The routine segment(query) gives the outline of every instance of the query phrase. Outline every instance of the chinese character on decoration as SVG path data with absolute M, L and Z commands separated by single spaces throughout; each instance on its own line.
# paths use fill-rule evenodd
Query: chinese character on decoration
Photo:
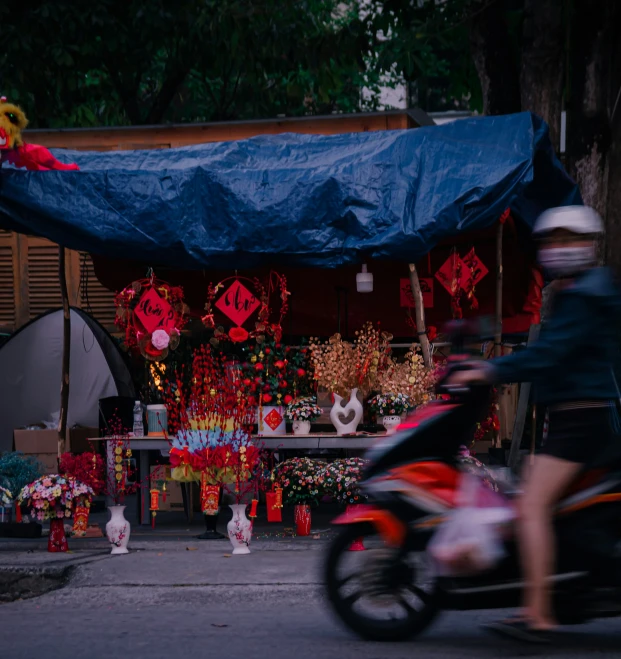
M 268 336 L 280 341 L 282 334 L 282 322 L 288 310 L 288 298 L 290 294 L 287 288 L 285 277 L 275 272 L 271 272 L 266 286 L 257 277 L 253 280 L 237 276 L 225 279 L 215 285 L 209 284 L 208 297 L 205 307 L 206 314 L 202 318 L 203 324 L 209 329 L 214 329 L 214 334 L 211 343 L 216 346 L 225 341 L 240 343 L 252 338 L 263 340 Z M 280 297 L 280 311 L 278 321 L 271 324 L 270 319 L 272 312 L 270 301 L 273 293 Z M 235 324 L 227 333 L 223 326 L 216 326 L 215 319 L 216 310 L 222 314 Z M 256 311 L 257 317 L 252 330 L 247 330 L 243 326 Z
M 432 308 L 434 305 L 434 279 L 430 277 L 428 278 L 419 278 L 423 300 L 424 308 Z M 400 278 L 400 307 L 413 308 L 415 307 L 414 298 L 411 288 L 410 280 L 407 278 Z
M 162 361 L 168 354 L 169 350 L 174 350 L 179 344 L 181 331 L 186 323 L 187 306 L 184 302 L 183 288 L 174 287 L 166 282 L 156 279 L 152 273 L 149 278 L 135 281 L 115 296 L 116 315 L 115 324 L 125 332 L 125 344 L 128 349 L 138 349 L 146 359 L 153 361 Z

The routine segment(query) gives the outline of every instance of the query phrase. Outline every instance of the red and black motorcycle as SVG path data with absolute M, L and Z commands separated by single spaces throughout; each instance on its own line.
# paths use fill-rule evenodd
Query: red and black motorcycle
M 363 638 L 376 641 L 399 641 L 414 637 L 428 627 L 440 611 L 518 607 L 523 585 L 513 524 L 503 534 L 505 557 L 491 570 L 469 577 L 441 577 L 427 550 L 431 538 L 457 504 L 461 474 L 458 456 L 460 446 L 468 444 L 476 425 L 489 408 L 491 388 L 476 386 L 456 391 L 441 383 L 438 390 L 450 396 L 431 404 L 407 418 L 394 435 L 379 440 L 366 456 L 370 461 L 361 487 L 369 502 L 335 521 L 341 528 L 330 547 L 325 564 L 327 595 L 335 612 L 347 627 Z M 552 579 L 556 614 L 560 624 L 580 624 L 596 618 L 621 616 L 621 462 L 605 470 L 583 472 L 557 506 L 555 521 L 558 543 L 557 572 Z M 504 505 L 510 506 L 514 493 L 502 490 L 497 496 L 504 497 Z M 367 551 L 351 551 L 352 544 L 362 538 Z M 459 343 L 463 345 L 466 329 L 460 328 Z

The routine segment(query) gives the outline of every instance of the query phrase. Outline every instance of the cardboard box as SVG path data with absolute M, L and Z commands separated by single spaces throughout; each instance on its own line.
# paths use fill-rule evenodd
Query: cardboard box
M 171 478 L 171 467 L 168 465 L 156 465 L 150 467 L 150 480 L 149 489 L 156 488 L 160 490 L 159 503 L 159 507 L 160 511 L 173 511 L 178 510 L 183 511 L 183 501 L 181 483 Z M 164 481 L 166 482 L 166 501 L 164 501 L 162 490 L 162 486 Z
M 87 452 L 93 452 L 97 453 L 99 449 L 98 445 L 101 442 L 90 442 L 89 440 L 100 436 L 98 427 L 83 427 L 79 426 L 70 429 L 69 434 L 69 451 L 75 454 L 79 454 Z
M 54 429 L 52 430 L 42 429 L 30 430 L 16 429 L 14 432 L 14 446 L 16 451 L 20 451 L 26 454 L 57 454 L 58 448 L 58 431 Z
M 43 473 L 57 473 L 58 469 L 58 432 L 54 430 L 41 429 L 31 430 L 16 429 L 14 432 L 14 447 L 16 451 L 20 451 L 25 454 L 33 457 L 40 462 L 43 468 Z

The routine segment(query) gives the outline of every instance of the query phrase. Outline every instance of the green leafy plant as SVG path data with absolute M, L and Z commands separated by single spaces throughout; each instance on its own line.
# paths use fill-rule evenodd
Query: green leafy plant
M 16 496 L 24 487 L 37 479 L 42 475 L 43 469 L 40 463 L 32 456 L 26 456 L 20 452 L 6 452 L 0 458 L 0 485 L 8 490 Z

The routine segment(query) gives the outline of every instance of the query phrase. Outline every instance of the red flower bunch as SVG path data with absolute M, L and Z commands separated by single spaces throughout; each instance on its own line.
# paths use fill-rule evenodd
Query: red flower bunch
M 80 454 L 66 453 L 62 454 L 59 464 L 59 470 L 64 476 L 71 477 L 83 483 L 91 488 L 95 495 L 99 495 L 103 492 L 105 487 L 104 462 L 101 456 L 90 452 Z

